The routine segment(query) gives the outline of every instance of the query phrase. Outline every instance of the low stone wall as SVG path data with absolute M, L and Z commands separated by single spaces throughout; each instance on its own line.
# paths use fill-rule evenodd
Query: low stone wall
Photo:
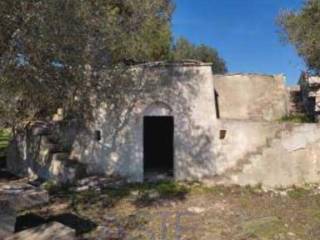
M 72 121 L 70 122 L 35 122 L 31 124 L 23 130 L 19 131 L 15 136 L 9 145 L 7 152 L 7 170 L 14 174 L 23 177 L 28 177 L 34 179 L 50 179 L 58 182 L 65 183 L 74 181 L 79 175 L 85 175 L 85 167 L 75 159 L 70 158 L 70 154 L 71 148 L 78 131 L 77 123 Z
M 228 74 L 226 75 L 214 75 L 214 80 L 216 95 L 216 101 L 218 106 L 219 114 L 221 119 L 259 120 L 266 120 L 268 121 L 277 120 L 287 114 L 287 92 L 284 83 L 284 77 L 281 75 L 270 75 L 248 74 Z
M 320 179 L 320 125 L 316 124 L 273 123 L 259 122 L 231 121 L 220 121 L 219 125 L 220 129 L 226 131 L 225 138 L 216 141 L 216 167 L 218 175 L 214 181 L 220 184 L 254 185 L 261 184 L 266 187 L 279 187 L 296 185 L 300 186 L 309 183 L 318 183 Z M 222 130 L 217 129 L 217 134 Z

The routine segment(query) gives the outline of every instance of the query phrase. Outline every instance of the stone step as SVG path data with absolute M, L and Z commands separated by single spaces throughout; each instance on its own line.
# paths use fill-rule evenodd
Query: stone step
M 68 152 L 71 150 L 72 146 L 68 141 L 66 142 L 64 138 L 61 138 L 61 136 L 53 135 L 55 134 L 51 134 L 46 136 L 41 136 L 41 145 L 43 149 L 47 148 L 51 153 L 60 152 Z
M 55 152 L 57 153 L 53 153 L 52 156 L 52 161 L 67 161 L 69 160 L 69 156 L 70 154 L 66 152 Z
M 31 134 L 35 136 L 49 135 L 51 133 L 51 129 L 52 125 L 48 123 L 44 122 L 36 122 L 32 124 L 31 129 Z
M 57 134 L 53 133 L 51 133 L 45 136 L 42 136 L 42 138 L 46 138 L 46 139 L 48 143 L 53 143 L 58 144 L 60 139 L 60 138 Z
M 45 224 L 29 229 L 19 232 L 13 235 L 6 238 L 4 239 L 7 240 L 28 240 L 26 239 L 35 240 L 47 240 L 51 239 L 58 240 L 71 240 L 76 239 L 76 234 L 75 230 L 69 227 L 57 222 L 50 222 L 52 223 Z
M 273 149 L 281 144 L 281 136 L 282 135 L 278 136 L 277 135 L 272 138 L 268 139 L 267 140 L 266 144 L 257 151 L 256 152 L 251 154 L 247 157 L 247 161 L 246 161 L 239 166 L 237 166 L 234 168 L 232 169 L 234 170 L 231 174 L 231 176 L 235 176 L 238 174 L 243 174 L 245 169 L 250 167 L 255 161 L 265 156 L 269 153 L 274 151 Z
M 11 182 L 7 184 L 1 184 L 0 187 L 0 199 L 4 200 L 9 202 L 14 209 L 18 211 L 25 210 L 30 208 L 48 203 L 49 199 L 48 191 L 38 188 L 26 183 L 16 182 Z
M 49 152 L 54 154 L 55 153 L 66 153 L 70 150 L 65 147 L 58 144 L 50 144 L 52 145 L 48 145 L 48 148 Z
M 41 149 L 48 150 L 48 152 L 53 153 L 69 152 L 68 151 L 69 149 L 61 144 L 53 142 L 51 142 L 46 136 L 41 138 L 41 144 L 40 142 L 41 148 Z
M 86 174 L 85 165 L 76 161 L 72 160 L 63 161 L 59 160 L 52 160 L 51 163 L 50 168 L 49 166 L 50 177 L 59 183 L 65 184 L 66 183 L 72 183 L 76 180 L 85 176 Z

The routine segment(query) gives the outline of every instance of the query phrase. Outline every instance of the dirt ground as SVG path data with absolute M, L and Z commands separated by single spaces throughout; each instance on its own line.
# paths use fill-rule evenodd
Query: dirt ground
M 18 231 L 50 221 L 58 221 L 72 227 L 76 230 L 79 239 L 159 239 L 164 240 L 175 239 L 219 240 L 262 239 L 292 240 L 296 239 L 307 240 L 313 240 L 320 239 L 320 194 L 317 186 L 305 188 L 294 188 L 287 190 L 265 191 L 258 187 L 206 187 L 198 183 L 185 183 L 161 182 L 154 184 L 127 185 L 107 188 L 100 190 L 87 190 L 80 192 L 66 188 L 50 188 L 51 198 L 49 205 L 34 209 L 20 214 L 16 226 Z

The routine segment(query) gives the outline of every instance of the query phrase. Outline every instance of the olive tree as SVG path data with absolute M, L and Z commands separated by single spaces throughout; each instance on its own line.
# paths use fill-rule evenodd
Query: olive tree
M 59 107 L 66 109 L 68 114 L 78 114 L 84 117 L 90 110 L 90 93 L 101 85 L 101 71 L 117 69 L 121 72 L 130 64 L 148 61 L 167 59 L 170 53 L 171 41 L 171 35 L 170 24 L 173 7 L 171 0 L 158 0 L 154 1 L 144 0 L 98 0 L 94 1 L 80 0 L 1 0 L 0 5 L 0 116 L 3 124 L 11 125 L 19 122 L 50 117 Z M 106 101 L 111 101 L 116 98 L 114 89 L 120 89 L 124 81 L 120 81 L 116 74 L 104 76 L 102 90 L 106 95 Z

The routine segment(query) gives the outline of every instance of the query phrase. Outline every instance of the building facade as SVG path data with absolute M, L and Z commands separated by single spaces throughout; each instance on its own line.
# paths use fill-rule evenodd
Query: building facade
M 21 154 L 9 154 L 8 163 L 13 172 L 33 175 L 38 177 L 60 181 L 71 181 L 80 176 L 80 172 L 87 174 L 119 175 L 131 181 L 140 182 L 150 175 L 167 174 L 177 180 L 198 180 L 218 184 L 228 184 L 251 185 L 262 184 L 270 187 L 296 185 L 320 181 L 320 161 L 319 157 L 320 131 L 318 124 L 305 123 L 301 124 L 280 121 L 283 117 L 290 114 L 292 102 L 290 98 L 290 92 L 285 86 L 285 78 L 281 75 L 242 74 L 212 75 L 210 64 L 189 61 L 178 63 L 151 63 L 134 66 L 131 70 L 131 77 L 135 79 L 137 88 L 127 90 L 128 97 L 121 107 L 109 103 L 96 96 L 92 121 L 84 128 L 72 128 L 68 131 L 60 127 L 60 132 L 69 133 L 64 136 L 60 134 L 60 138 L 68 138 L 68 147 L 63 151 L 56 146 L 48 149 L 51 134 L 43 130 L 51 127 L 35 126 L 28 137 L 21 137 L 11 149 Z M 38 154 L 34 154 L 33 145 L 38 145 Z M 25 171 L 17 170 L 17 165 L 22 166 Z M 55 126 L 62 123 L 54 123 Z

